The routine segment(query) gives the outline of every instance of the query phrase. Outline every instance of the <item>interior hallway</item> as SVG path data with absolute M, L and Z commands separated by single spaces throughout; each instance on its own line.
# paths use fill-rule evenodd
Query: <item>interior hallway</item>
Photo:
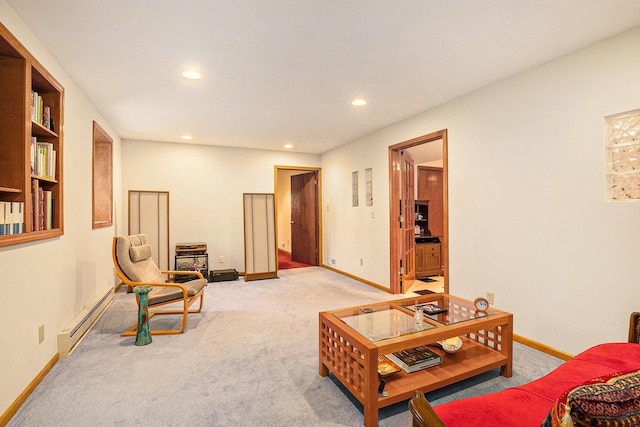
M 430 276 L 431 281 L 426 282 L 421 280 L 415 280 L 414 282 L 405 293 L 405 295 L 411 292 L 426 290 L 436 293 L 440 293 L 444 292 L 444 276 Z

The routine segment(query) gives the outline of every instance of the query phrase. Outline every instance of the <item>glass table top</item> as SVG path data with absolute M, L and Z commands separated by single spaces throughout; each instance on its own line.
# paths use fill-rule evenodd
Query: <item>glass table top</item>
M 376 305 L 372 312 L 368 312 L 367 308 L 355 310 L 350 314 L 338 316 L 342 321 L 370 340 L 374 342 L 435 328 L 435 326 L 425 321 L 424 318 L 416 320 L 414 316 L 398 309 L 391 305 L 380 306 Z
M 422 302 L 417 300 L 399 304 L 415 312 L 416 308 L 421 309 L 426 317 L 444 325 L 450 325 L 479 318 L 496 314 L 498 313 L 492 310 L 484 311 L 477 311 L 473 304 L 463 300 L 454 297 L 446 296 L 440 301 L 434 301 Z
M 471 302 L 447 295 L 443 295 L 436 298 L 428 298 L 422 297 L 410 298 L 388 303 L 376 303 L 368 307 L 355 307 L 334 312 L 340 320 L 373 342 L 415 333 L 436 328 L 440 326 L 454 324 L 497 314 L 497 311 L 490 310 L 479 312 Z M 416 308 L 421 310 L 423 314 L 419 319 L 415 316 Z

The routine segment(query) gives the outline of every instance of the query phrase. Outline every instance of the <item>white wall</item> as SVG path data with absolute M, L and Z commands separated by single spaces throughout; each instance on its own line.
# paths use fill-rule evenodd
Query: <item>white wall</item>
M 171 191 L 171 242 L 207 240 L 213 268 L 243 268 L 242 192 L 273 192 L 274 165 L 323 167 L 323 262 L 335 257 L 337 268 L 387 287 L 389 282 L 389 202 L 387 146 L 445 128 L 449 129 L 449 187 L 451 292 L 470 299 L 489 290 L 494 292 L 497 306 L 515 313 L 515 333 L 574 354 L 595 343 L 625 339 L 629 312 L 639 309 L 640 246 L 639 203 L 605 203 L 603 116 L 640 108 L 640 49 L 640 29 L 599 44 L 380 131 L 321 156 L 177 144 L 128 141 L 121 143 L 116 134 L 4 0 L 0 0 L 0 19 L 65 87 L 65 235 L 59 238 L 0 249 L 0 275 L 4 287 L 0 301 L 2 348 L 0 355 L 0 412 L 6 410 L 56 353 L 56 334 L 106 285 L 113 283 L 110 244 L 112 235 L 126 232 L 127 189 Z M 115 227 L 91 229 L 91 120 L 96 120 L 114 139 L 114 198 L 117 210 Z M 364 206 L 364 169 L 373 167 L 374 207 Z M 360 171 L 360 207 L 351 208 L 351 171 Z M 37 328 L 45 324 L 45 342 L 38 344 Z M 223 265 L 216 262 L 219 255 L 226 257 Z
M 0 248 L 0 275 L 2 286 L 2 297 L 0 301 L 0 335 L 2 339 L 2 350 L 0 354 L 0 413 L 4 412 L 44 367 L 57 354 L 57 333 L 107 286 L 113 284 L 110 245 L 115 226 L 93 230 L 91 209 L 92 173 L 92 123 L 95 119 L 114 138 L 114 199 L 120 199 L 120 139 L 36 38 L 4 0 L 0 0 L 0 20 L 65 88 L 64 147 L 64 235 L 59 238 Z M 38 345 L 38 327 L 41 323 L 45 325 L 45 341 Z
M 323 154 L 322 158 L 323 194 L 323 252 L 322 263 L 389 288 L 389 198 L 388 165 L 386 152 L 389 139 L 384 139 L 381 133 Z M 365 171 L 368 167 L 372 169 L 373 206 L 366 206 L 365 181 Z M 352 207 L 352 175 L 353 171 L 358 171 L 358 193 L 359 203 L 357 207 Z M 334 260 L 335 264 L 330 263 L 330 259 Z
M 209 269 L 222 269 L 233 268 L 244 272 L 244 241 L 242 199 L 242 193 L 274 193 L 274 166 L 298 166 L 319 167 L 319 155 L 208 146 L 178 143 L 165 143 L 125 140 L 122 145 L 123 191 L 122 206 L 127 206 L 128 190 L 154 190 L 170 192 L 170 247 L 172 268 L 175 243 L 184 242 L 207 242 L 209 258 Z M 123 219 L 125 234 L 127 231 L 127 215 Z M 219 256 L 224 256 L 224 263 L 219 262 Z
M 640 108 L 640 29 L 636 29 L 392 126 L 322 156 L 324 203 L 329 209 L 324 218 L 325 255 L 337 258 L 338 268 L 388 287 L 389 277 L 389 238 L 387 146 L 445 128 L 449 129 L 450 292 L 470 299 L 489 291 L 495 292 L 495 306 L 515 313 L 515 333 L 574 354 L 598 342 L 626 340 L 629 312 L 640 309 L 640 262 L 640 202 L 605 202 L 604 116 Z M 350 173 L 372 165 L 374 169 L 375 219 L 370 219 L 367 207 L 350 207 Z M 360 256 L 369 261 L 361 269 L 355 260 Z

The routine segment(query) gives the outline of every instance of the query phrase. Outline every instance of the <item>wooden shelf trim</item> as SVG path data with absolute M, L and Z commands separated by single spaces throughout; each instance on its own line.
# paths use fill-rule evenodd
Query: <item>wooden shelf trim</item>
M 22 193 L 22 190 L 17 188 L 0 187 L 0 193 Z
M 34 231 L 26 233 L 16 234 L 1 236 L 0 241 L 0 247 L 10 246 L 25 243 L 58 237 L 63 235 L 62 229 L 52 229 L 48 230 Z
M 31 175 L 31 179 L 35 179 L 41 182 L 49 183 L 53 184 L 57 184 L 58 182 L 57 180 L 44 177 L 41 176 Z
M 57 138 L 59 134 L 55 132 L 46 127 L 39 123 L 34 121 L 31 121 L 32 130 L 32 134 L 35 136 L 42 137 Z

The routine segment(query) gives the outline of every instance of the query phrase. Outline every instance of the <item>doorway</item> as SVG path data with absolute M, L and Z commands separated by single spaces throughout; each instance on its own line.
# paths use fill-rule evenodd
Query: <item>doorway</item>
M 321 247 L 321 168 L 290 166 L 275 166 L 275 183 L 277 230 L 278 254 L 280 262 L 279 269 L 315 266 L 320 265 Z
M 432 208 L 442 209 L 442 222 L 441 235 L 436 236 L 439 240 L 444 292 L 449 292 L 448 221 L 448 187 L 447 129 L 389 146 L 390 206 L 390 292 L 395 293 L 403 293 L 408 290 L 414 279 L 415 271 L 414 267 L 416 262 L 415 255 L 416 251 L 413 230 L 415 226 L 414 210 L 415 198 L 414 187 L 408 183 L 413 177 L 414 183 L 417 178 L 414 172 L 408 173 L 407 157 L 413 158 L 416 166 L 432 161 L 440 161 L 442 170 L 442 201 Z

